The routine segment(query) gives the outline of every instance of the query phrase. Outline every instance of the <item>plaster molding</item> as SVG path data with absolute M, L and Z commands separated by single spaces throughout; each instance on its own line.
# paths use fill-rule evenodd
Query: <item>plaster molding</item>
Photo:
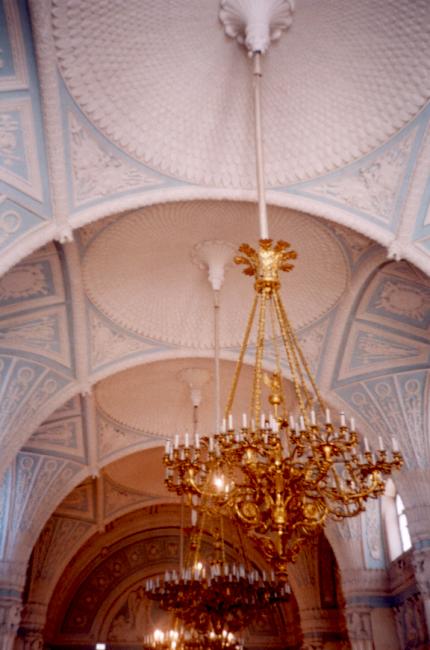
M 423 211 L 425 194 L 429 181 L 428 171 L 430 167 L 430 105 L 429 105 L 427 122 L 425 128 L 421 127 L 420 139 L 417 142 L 417 153 L 413 168 L 410 174 L 408 190 L 404 203 L 396 237 L 403 248 L 409 245 L 407 244 L 420 246 L 420 240 L 425 240 L 429 233 L 428 220 Z
M 70 305 L 73 322 L 72 334 L 73 338 L 71 342 L 74 360 L 76 380 L 83 386 L 90 385 L 88 364 L 89 346 L 88 335 L 86 325 L 86 314 L 85 295 L 82 278 L 82 270 L 80 262 L 80 256 L 76 242 L 69 242 L 63 247 L 71 297 Z
M 206 349 L 213 347 L 213 326 L 206 314 L 213 309 L 213 294 L 209 285 L 203 286 L 201 274 L 190 261 L 190 250 L 206 235 L 219 234 L 228 241 L 241 242 L 244 237 L 252 241 L 258 238 L 257 223 L 249 220 L 250 204 L 238 203 L 221 206 L 215 202 L 187 202 L 172 206 L 154 206 L 149 210 L 129 213 L 108 226 L 92 239 L 83 257 L 83 280 L 88 299 L 107 321 L 126 333 L 166 346 Z M 288 227 L 288 238 L 299 252 L 294 271 L 282 286 L 281 293 L 288 298 L 289 317 L 297 330 L 311 325 L 333 310 L 349 285 L 350 265 L 342 245 L 330 230 L 314 219 L 298 213 L 272 209 L 270 222 L 273 238 L 284 238 Z M 229 274 L 223 286 L 222 309 L 229 313 L 229 319 L 220 318 L 220 347 L 239 347 L 252 299 L 252 282 L 238 270 Z M 170 305 L 155 299 L 161 292 L 170 298 Z M 166 232 L 176 232 L 174 245 L 166 241 Z M 126 277 L 128 281 L 126 292 L 115 278 Z M 325 287 L 324 293 L 318 290 L 314 280 L 316 276 Z M 180 282 L 186 276 L 188 283 Z M 256 338 L 252 331 L 251 342 Z
M 319 377 L 320 389 L 327 394 L 331 392 L 336 371 L 337 373 L 336 363 L 339 352 L 342 348 L 342 339 L 350 318 L 351 312 L 354 307 L 357 298 L 357 294 L 366 286 L 379 266 L 385 262 L 386 258 L 383 250 L 375 247 L 370 253 L 359 267 L 355 269 L 349 290 L 344 296 L 337 309 L 330 331 L 330 336 L 326 339 L 325 346 L 325 363 Z
M 33 410 L 28 413 L 28 418 L 23 416 L 23 420 L 20 424 L 18 429 L 6 429 L 2 441 L 3 446 L 0 467 L 0 478 L 5 470 L 13 461 L 17 453 L 24 443 L 45 420 L 60 406 L 69 399 L 80 393 L 80 385 L 76 382 L 72 382 L 68 385 L 66 385 L 56 393 L 49 396 L 46 400 L 42 401 L 38 400 L 38 406 L 37 410 Z M 16 434 L 19 430 L 19 435 Z
M 235 190 L 187 186 L 185 187 L 169 187 L 116 197 L 111 197 L 88 208 L 80 210 L 70 218 L 70 224 L 64 225 L 62 232 L 54 222 L 45 222 L 20 238 L 0 255 L 0 275 L 40 247 L 55 239 L 60 239 L 63 233 L 70 235 L 70 228 L 74 229 L 123 212 L 162 203 L 174 203 L 178 201 L 210 200 L 245 201 L 256 202 L 256 193 L 252 190 Z M 270 205 L 297 210 L 313 216 L 323 218 L 356 231 L 387 248 L 395 239 L 392 233 L 353 214 L 346 208 L 327 204 L 315 197 L 297 195 L 287 190 L 283 191 L 268 190 L 267 198 Z M 430 251 L 418 248 L 416 244 L 409 242 L 402 249 L 403 258 L 410 261 L 430 276 Z
M 0 91 L 10 91 L 27 89 L 29 84 L 25 48 L 23 37 L 20 25 L 19 7 L 14 0 L 5 0 L 3 5 L 6 21 L 6 29 L 10 44 L 14 70 L 14 74 L 9 76 L 1 75 L 0 80 Z
M 43 201 L 43 195 L 39 155 L 36 138 L 31 99 L 27 96 L 17 98 L 5 97 L 0 96 L 0 140 L 5 143 L 0 149 L 1 156 L 0 173 L 0 180 L 10 185 L 17 190 L 39 202 Z M 9 154 L 11 159 L 16 159 L 26 166 L 27 178 L 24 172 L 22 174 L 4 164 Z M 21 137 L 24 145 L 19 145 Z M 0 235 L 0 243 L 5 243 Z M 2 232 L 0 220 L 0 234 Z M 3 224 L 3 233 L 6 228 Z M 42 215 L 37 215 L 42 219 Z
M 83 397 L 83 416 L 85 423 L 86 435 L 88 451 L 88 460 L 89 470 L 92 478 L 98 477 L 100 469 L 98 459 L 98 436 L 97 427 L 96 406 L 94 393 L 93 392 L 89 395 Z
M 232 65 L 232 48 L 227 46 L 221 29 L 217 27 L 213 7 L 204 5 L 198 0 L 176 1 L 171 12 L 161 0 L 138 11 L 139 3 L 129 3 L 120 9 L 108 9 L 102 1 L 89 4 L 83 0 L 52 0 L 52 23 L 55 39 L 57 65 L 73 99 L 92 124 L 123 153 L 147 167 L 173 179 L 204 186 L 251 188 L 254 184 L 255 173 L 252 140 L 248 137 L 253 123 L 248 61 L 239 54 Z M 276 56 L 268 57 L 265 78 L 272 92 L 266 94 L 265 119 L 266 166 L 268 185 L 281 187 L 320 176 L 360 158 L 386 142 L 420 112 L 428 98 L 427 71 L 428 34 L 425 28 L 427 13 L 426 0 L 420 0 L 413 5 L 399 3 L 389 12 L 385 0 L 364 0 L 358 4 L 336 0 L 324 6 L 317 0 L 311 0 L 305 7 L 300 6 L 294 24 L 287 38 L 278 43 Z M 276 8 L 292 5 L 281 0 L 235 0 L 236 5 Z M 223 110 L 220 98 L 232 84 L 241 102 L 230 102 L 228 114 Z M 187 51 L 198 48 L 201 65 L 190 69 Z M 369 28 L 369 21 L 379 25 L 378 39 Z M 108 44 L 110 53 L 109 62 L 100 54 Z M 213 124 L 222 124 L 224 137 L 220 138 Z M 111 82 L 113 67 L 116 73 L 115 87 Z M 286 87 L 290 89 L 286 99 L 281 90 Z M 132 69 L 133 83 L 128 80 Z M 356 56 L 357 47 L 362 55 Z
M 309 192 L 347 206 L 352 209 L 371 216 L 374 220 L 391 231 L 395 226 L 393 222 L 398 208 L 397 201 L 412 153 L 419 129 L 419 125 L 398 136 L 375 152 L 367 156 L 358 163 L 353 164 L 339 173 L 329 175 L 320 180 L 303 185 L 303 191 Z
M 412 639 L 414 644 L 418 647 L 426 647 L 429 641 L 428 632 L 428 625 L 430 621 L 428 614 L 425 609 L 426 602 L 418 592 L 410 595 L 397 605 L 394 608 L 395 619 L 398 637 L 402 648 L 407 648 Z
M 139 168 L 134 164 L 116 156 L 98 142 L 78 119 L 73 112 L 69 112 L 69 133 L 71 156 L 71 167 L 73 179 L 73 197 L 76 208 L 98 199 L 103 199 L 107 196 L 122 192 L 132 191 L 145 186 L 153 187 L 161 185 L 165 182 L 163 178 L 148 171 Z
M 9 559 L 0 559 L 0 586 L 9 589 L 13 592 L 19 593 L 24 589 L 27 569 L 27 562 L 22 560 L 9 558 Z
M 224 281 L 226 270 L 230 268 L 233 264 L 233 256 L 236 251 L 236 246 L 232 243 L 219 240 L 205 240 L 195 244 L 191 252 L 191 259 L 199 268 L 208 270 L 208 278 L 213 290 L 218 291 L 222 288 Z
M 184 368 L 178 372 L 178 376 L 179 380 L 187 385 L 190 391 L 190 395 L 192 406 L 195 408 L 199 407 L 202 399 L 202 388 L 208 383 L 211 378 L 211 374 L 208 369 L 200 368 L 191 368 Z
M 69 209 L 68 204 L 67 179 L 65 167 L 65 156 L 63 134 L 62 112 L 55 52 L 55 44 L 53 38 L 51 19 L 51 0 L 30 0 L 30 8 L 38 68 L 42 108 L 45 127 L 44 131 L 47 154 L 53 212 L 56 227 L 55 238 L 65 241 L 70 237 L 70 226 L 68 220 Z
M 244 45 L 251 54 L 257 52 L 266 53 L 271 42 L 278 40 L 281 36 L 283 31 L 288 29 L 292 25 L 295 0 L 221 0 L 221 8 L 219 14 L 226 35 L 237 40 L 239 44 Z
M 46 522 L 34 547 L 34 555 L 28 599 L 30 603 L 36 602 L 47 608 L 53 590 L 62 573 L 81 547 L 88 541 L 97 530 L 96 523 L 83 521 L 55 514 Z
M 13 649 L 21 618 L 22 604 L 18 599 L 0 598 L 0 638 L 2 650 L 11 650 Z
M 354 645 L 353 646 L 354 650 L 370 650 L 373 646 L 373 638 L 371 616 L 371 607 L 360 607 L 347 605 L 346 610 L 346 619 L 348 632 L 350 640 Z M 361 642 L 361 645 L 357 646 L 357 642 Z

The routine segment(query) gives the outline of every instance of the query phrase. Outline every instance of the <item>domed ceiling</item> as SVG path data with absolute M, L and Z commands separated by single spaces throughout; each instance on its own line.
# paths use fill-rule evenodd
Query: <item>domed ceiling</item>
M 193 202 L 160 205 L 133 212 L 99 231 L 87 248 L 83 261 L 84 286 L 91 302 L 109 319 L 126 330 L 154 339 L 192 348 L 208 349 L 213 347 L 213 294 L 206 274 L 195 261 L 195 246 L 205 240 L 224 240 L 231 243 L 234 251 L 243 240 L 254 245 L 258 238 L 256 208 L 250 204 L 219 202 Z M 270 208 L 270 225 L 272 238 L 288 240 L 298 255 L 294 270 L 283 279 L 283 292 L 288 312 L 295 327 L 300 329 L 313 323 L 329 312 L 342 296 L 349 282 L 349 267 L 345 253 L 334 232 L 322 222 L 299 213 L 279 208 Z M 228 270 L 221 298 L 221 347 L 240 346 L 253 295 L 253 281 L 236 268 Z
M 54 0 L 53 21 L 58 64 L 73 99 L 94 125 L 121 150 L 160 172 L 191 182 L 208 186 L 254 187 L 253 120 L 250 64 L 244 51 L 226 37 L 218 17 L 219 1 L 182 0 L 132 1 L 111 4 L 100 0 Z M 268 185 L 280 186 L 332 171 L 367 153 L 384 142 L 420 111 L 428 96 L 428 1 L 397 2 L 384 0 L 331 0 L 301 0 L 297 5 L 292 27 L 268 54 L 265 64 L 264 91 L 265 141 Z
M 96 400 L 98 409 L 119 425 L 138 432 L 149 432 L 160 437 L 171 439 L 174 432 L 193 431 L 193 408 L 191 399 L 190 388 L 184 377 L 184 371 L 191 368 L 200 371 L 201 387 L 201 403 L 198 409 L 198 431 L 203 434 L 214 431 L 214 410 L 213 363 L 210 359 L 178 359 L 141 365 L 116 374 L 98 383 L 95 390 Z M 244 366 L 241 374 L 234 406 L 234 415 L 239 418 L 243 411 L 249 412 L 253 373 L 251 367 Z M 220 370 L 221 388 L 221 410 L 226 403 L 236 363 L 222 361 Z M 293 389 L 289 382 L 285 382 L 287 409 L 291 408 L 295 402 Z M 265 396 L 263 403 L 269 406 Z M 264 397 L 267 390 L 263 389 Z

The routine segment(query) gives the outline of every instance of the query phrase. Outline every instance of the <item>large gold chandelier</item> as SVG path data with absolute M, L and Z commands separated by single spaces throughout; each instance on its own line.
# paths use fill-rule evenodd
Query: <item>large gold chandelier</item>
M 333 419 L 320 393 L 287 314 L 280 292 L 280 272 L 291 272 L 296 254 L 287 242 L 269 239 L 264 186 L 261 117 L 261 51 L 252 47 L 252 34 L 245 30 L 248 40 L 244 39 L 253 57 L 258 199 L 261 237 L 257 249 L 243 243 L 234 262 L 245 265 L 244 273 L 255 278 L 255 293 L 222 426 L 214 435 L 176 438 L 174 444 L 167 445 L 163 461 L 166 467 L 166 484 L 169 490 L 192 497 L 207 509 L 209 504 L 213 511 L 225 513 L 242 526 L 272 565 L 278 577 L 287 580 L 287 563 L 294 561 L 303 545 L 322 528 L 329 518 L 339 521 L 357 515 L 364 510 L 367 498 L 375 498 L 383 493 L 386 477 L 403 462 L 396 440 L 392 440 L 392 451 L 387 451 L 383 439 L 379 437 L 377 449 L 372 452 L 366 438 L 362 439 L 356 431 L 353 418 L 348 425 L 343 412 Z M 236 391 L 243 363 L 254 329 L 255 333 L 255 365 L 249 418 L 245 413 L 239 425 L 234 426 L 232 414 Z M 284 376 L 289 376 L 295 391 L 297 413 L 287 415 Z M 275 371 L 269 376 L 264 373 L 263 364 L 269 352 L 275 359 Z M 269 413 L 263 414 L 263 381 L 269 385 Z
M 273 566 L 279 578 L 286 579 L 288 562 L 293 561 L 308 538 L 318 533 L 329 517 L 337 521 L 355 516 L 364 510 L 366 498 L 382 495 L 385 487 L 384 477 L 403 464 L 395 439 L 392 452 L 386 452 L 381 437 L 375 454 L 370 450 L 367 440 L 363 439 L 364 453 L 360 453 L 359 440 L 353 419 L 348 427 L 343 412 L 336 423 L 332 422 L 330 412 L 323 400 L 289 321 L 279 291 L 280 287 L 279 270 L 291 270 L 290 260 L 294 258 L 285 241 L 272 245 L 271 240 L 261 240 L 259 251 L 243 244 L 237 263 L 246 263 L 245 273 L 255 276 L 255 296 L 226 410 L 227 416 L 219 433 L 189 442 L 168 446 L 163 460 L 167 470 L 166 484 L 169 490 L 182 494 L 195 495 L 211 502 L 213 508 L 228 513 L 244 528 Z M 251 420 L 244 414 L 240 426 L 234 427 L 231 411 L 238 382 L 254 319 L 258 321 L 253 388 L 251 402 Z M 274 412 L 266 416 L 262 414 L 263 361 L 266 348 L 266 325 L 272 326 L 271 341 L 280 364 L 268 381 L 271 387 L 269 400 Z M 287 418 L 283 411 L 285 400 L 280 361 L 281 345 L 285 354 L 296 396 L 298 415 Z M 223 490 L 216 488 L 222 482 Z

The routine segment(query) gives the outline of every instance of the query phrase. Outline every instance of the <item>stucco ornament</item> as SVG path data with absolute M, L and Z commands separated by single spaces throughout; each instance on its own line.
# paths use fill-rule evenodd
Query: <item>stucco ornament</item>
M 7 599 L 3 599 L 0 603 L 0 633 L 7 634 L 7 633 L 16 631 L 19 625 L 22 607 L 21 603 Z
M 224 26 L 226 34 L 245 46 L 251 52 L 259 52 L 266 53 L 272 41 L 278 40 L 284 30 L 288 29 L 292 23 L 295 0 L 221 0 L 220 19 Z
M 236 251 L 236 246 L 230 242 L 226 242 L 221 240 L 205 240 L 196 244 L 191 251 L 191 259 L 199 268 L 208 270 L 208 275 L 209 281 L 214 291 L 220 290 L 224 282 L 225 271 L 232 266 L 234 254 Z

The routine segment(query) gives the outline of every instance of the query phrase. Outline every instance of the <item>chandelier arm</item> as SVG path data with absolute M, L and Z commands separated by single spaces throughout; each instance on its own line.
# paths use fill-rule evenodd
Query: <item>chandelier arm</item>
M 266 307 L 268 298 L 267 294 L 264 290 L 260 295 L 260 304 L 257 336 L 254 375 L 252 398 L 251 411 L 255 419 L 256 426 L 257 428 L 260 419 L 261 407 L 261 390 L 262 368 L 262 364 L 264 349 L 264 345 L 266 322 Z
M 265 194 L 264 161 L 262 127 L 261 90 L 262 71 L 261 56 L 261 52 L 254 52 L 253 57 L 254 98 L 255 128 L 256 162 L 257 180 L 260 230 L 260 239 L 269 239 L 266 199 Z
M 321 395 L 317 385 L 313 374 L 306 359 L 299 343 L 296 335 L 292 327 L 284 307 L 281 302 L 281 310 L 283 314 L 284 319 L 290 332 L 295 347 L 298 352 L 300 359 L 314 391 L 321 409 L 323 413 L 325 409 L 325 403 Z
M 256 292 L 246 328 L 245 333 L 235 371 L 232 384 L 228 398 L 224 414 L 226 419 L 230 413 L 235 396 L 239 377 L 243 364 L 244 356 L 248 346 L 250 334 L 255 316 L 259 295 Z

